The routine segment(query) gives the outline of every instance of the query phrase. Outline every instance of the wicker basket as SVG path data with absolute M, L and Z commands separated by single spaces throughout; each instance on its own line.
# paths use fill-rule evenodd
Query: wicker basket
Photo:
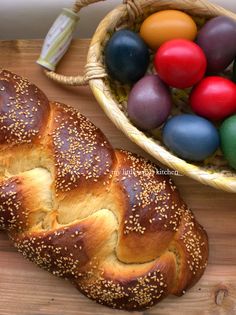
M 219 15 L 224 15 L 232 18 L 236 20 L 236 15 L 231 12 L 210 3 L 204 0 L 134 0 L 132 1 L 126 1 L 108 14 L 101 22 L 94 35 L 91 42 L 87 58 L 87 63 L 84 76 L 70 77 L 57 74 L 52 71 L 46 71 L 48 77 L 60 83 L 67 85 L 84 85 L 89 84 L 97 100 L 106 114 L 121 131 L 130 139 L 163 164 L 171 168 L 204 184 L 212 186 L 216 188 L 230 192 L 236 192 L 236 172 L 229 168 L 221 156 L 216 156 L 205 163 L 199 164 L 191 164 L 175 156 L 163 145 L 161 141 L 156 140 L 149 134 L 144 133 L 136 128 L 127 117 L 125 109 L 125 102 L 128 92 L 128 87 L 122 86 L 111 81 L 107 75 L 104 63 L 103 53 L 105 44 L 111 35 L 118 29 L 126 27 L 134 30 L 138 30 L 140 24 L 147 16 L 154 12 L 166 9 L 176 9 L 184 11 L 193 16 L 198 23 L 204 23 L 205 20 Z M 77 12 L 84 6 L 102 0 L 79 0 L 73 9 Z

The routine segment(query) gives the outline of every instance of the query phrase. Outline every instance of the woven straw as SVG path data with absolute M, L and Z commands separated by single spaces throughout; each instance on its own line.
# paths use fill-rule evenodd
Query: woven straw
M 111 81 L 107 75 L 104 63 L 103 51 L 106 43 L 112 34 L 118 29 L 126 27 L 134 30 L 138 30 L 140 24 L 147 16 L 155 12 L 166 9 L 176 9 L 184 11 L 194 17 L 198 21 L 202 21 L 215 16 L 224 15 L 232 18 L 236 20 L 236 15 L 216 5 L 214 5 L 204 0 L 174 0 L 170 1 L 162 0 L 128 0 L 108 14 L 99 25 L 92 39 L 87 58 L 87 63 L 84 76 L 69 77 L 57 74 L 53 72 L 47 72 L 47 76 L 56 81 L 62 84 L 71 85 L 86 85 L 88 82 L 97 100 L 107 115 L 119 129 L 123 131 L 125 135 L 164 165 L 171 168 L 204 184 L 229 192 L 236 192 L 236 172 L 229 168 L 222 157 L 217 156 L 211 159 L 208 164 L 204 163 L 195 165 L 187 162 L 175 156 L 165 147 L 161 141 L 156 140 L 149 135 L 139 130 L 131 123 L 127 117 L 125 109 L 125 100 L 127 97 L 127 87 L 123 87 Z M 102 0 L 87 0 L 85 1 L 79 0 L 74 7 L 75 11 L 79 11 L 83 6 Z

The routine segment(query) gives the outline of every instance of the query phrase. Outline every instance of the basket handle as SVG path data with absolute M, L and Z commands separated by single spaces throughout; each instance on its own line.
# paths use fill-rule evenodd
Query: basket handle
M 106 0 L 77 0 L 72 8 L 73 9 L 63 9 L 63 10 L 50 29 L 44 41 L 44 42 L 40 57 L 37 61 L 38 64 L 42 66 L 47 77 L 60 84 L 72 86 L 83 86 L 87 85 L 91 79 L 107 77 L 107 75 L 103 66 L 99 64 L 86 64 L 85 68 L 84 75 L 70 76 L 55 73 L 56 67 L 67 51 L 71 43 L 79 18 L 78 14 L 81 9 L 91 4 Z M 137 0 L 123 0 L 123 2 L 126 6 L 130 20 L 134 20 L 141 10 Z

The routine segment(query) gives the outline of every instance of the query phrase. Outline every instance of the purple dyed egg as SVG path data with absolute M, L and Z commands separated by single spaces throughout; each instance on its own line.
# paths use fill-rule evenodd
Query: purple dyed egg
M 208 71 L 213 72 L 220 72 L 229 66 L 236 56 L 236 21 L 228 17 L 222 16 L 214 18 L 207 22 L 200 31 L 197 38 L 197 43 L 203 50 L 207 58 L 208 64 Z
M 158 127 L 164 123 L 168 117 L 171 111 L 172 105 L 172 101 L 171 94 L 169 89 L 157 75 L 147 75 L 137 82 L 132 89 L 129 96 L 128 101 L 128 114 L 131 121 L 139 128 L 143 130 L 147 130 L 154 129 Z

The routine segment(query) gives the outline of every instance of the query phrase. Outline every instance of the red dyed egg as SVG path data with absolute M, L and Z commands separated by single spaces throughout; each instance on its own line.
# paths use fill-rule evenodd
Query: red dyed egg
M 202 50 L 199 46 L 192 42 L 188 40 L 180 39 L 172 40 L 167 42 L 160 47 L 155 56 L 154 64 L 157 71 L 162 80 L 169 85 L 176 88 L 188 88 L 194 85 L 200 81 L 204 76 L 206 71 L 207 63 L 206 58 Z

